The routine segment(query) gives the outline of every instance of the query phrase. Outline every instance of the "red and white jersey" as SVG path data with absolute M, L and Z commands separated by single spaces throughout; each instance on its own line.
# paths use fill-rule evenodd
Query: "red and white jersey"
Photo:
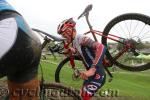
M 73 46 L 82 57 L 84 60 L 88 68 L 86 69 L 88 69 L 92 66 L 99 66 L 99 64 L 102 64 L 102 60 L 104 56 L 106 49 L 104 45 L 98 42 L 93 41 L 93 40 L 85 35 L 79 34 L 77 34 L 73 41 Z

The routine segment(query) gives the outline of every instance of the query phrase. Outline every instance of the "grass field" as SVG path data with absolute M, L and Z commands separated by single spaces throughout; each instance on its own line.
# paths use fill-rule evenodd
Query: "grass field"
M 109 76 L 107 76 L 107 80 L 105 84 L 101 89 L 96 95 L 96 96 L 100 96 L 96 98 L 100 98 L 103 100 L 111 100 L 109 99 L 116 100 L 124 100 L 128 99 L 129 100 L 150 100 L 150 70 L 145 71 L 141 72 L 132 72 L 124 71 L 119 69 L 113 73 L 114 78 L 112 82 L 108 83 Z M 46 80 L 46 81 L 50 82 L 54 82 L 54 76 L 57 65 L 58 65 L 62 58 L 58 58 L 56 59 L 50 57 L 48 60 L 41 61 L 41 63 L 43 67 L 44 76 Z M 80 89 L 80 88 L 82 84 L 82 80 L 74 81 L 70 79 L 72 79 L 71 75 L 72 73 L 71 69 L 66 67 L 61 78 L 62 80 L 63 78 L 64 82 L 63 84 L 67 86 L 72 87 L 76 89 Z M 40 69 L 39 71 L 39 77 L 40 75 Z

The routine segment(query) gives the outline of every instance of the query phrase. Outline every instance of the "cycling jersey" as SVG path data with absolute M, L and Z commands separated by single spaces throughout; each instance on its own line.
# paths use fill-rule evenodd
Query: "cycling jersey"
M 104 56 L 106 49 L 104 45 L 94 41 L 88 37 L 84 35 L 78 34 L 77 33 L 73 41 L 73 46 L 82 57 L 86 65 L 86 68 L 87 70 L 94 66 L 96 69 L 95 75 L 92 76 L 88 78 L 89 79 L 84 81 L 82 91 L 85 91 L 81 93 L 87 92 L 85 93 L 87 93 L 92 96 L 98 89 L 102 87 L 105 82 L 105 78 L 106 78 L 105 72 L 102 64 L 102 60 L 104 57 Z
M 96 41 L 94 41 L 88 37 L 84 35 L 80 34 L 77 34 L 74 40 L 73 41 L 73 46 L 76 50 L 77 48 L 77 50 L 82 57 L 86 65 L 87 70 L 88 69 L 92 66 L 96 66 L 95 67 L 101 64 L 102 62 L 103 56 L 104 58 L 104 54 L 106 50 L 106 49 L 104 45 L 99 43 L 96 43 L 96 45 L 93 43 Z

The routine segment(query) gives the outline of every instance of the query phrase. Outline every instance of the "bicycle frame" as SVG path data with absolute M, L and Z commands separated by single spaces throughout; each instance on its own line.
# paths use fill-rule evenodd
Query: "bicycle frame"
M 125 39 L 121 37 L 115 35 L 109 34 L 107 35 L 109 36 L 103 35 L 103 32 L 91 29 L 91 30 L 83 34 L 86 34 L 84 35 L 91 33 L 94 35 L 96 34 L 105 38 L 107 38 L 111 40 L 115 41 L 124 45 L 127 45 L 117 54 L 116 55 L 111 62 L 113 63 L 122 55 L 127 51 L 128 51 L 129 48 L 131 48 L 129 44 L 128 46 L 126 42 L 124 42 Z M 95 37 L 96 37 L 96 36 L 95 35 Z M 121 40 L 123 41 L 120 41 Z M 104 64 L 104 66 L 105 66 L 105 65 Z
M 107 35 L 109 36 L 103 35 L 103 32 L 91 29 L 91 30 L 83 34 L 85 34 L 85 35 L 90 33 L 94 33 L 94 36 L 96 34 L 109 39 L 120 43 L 123 44 L 125 43 L 119 40 L 121 39 L 126 40 L 123 38 L 115 35 L 109 34 Z M 116 38 L 111 38 L 114 37 Z M 117 38 L 119 39 L 114 39 Z M 111 36 L 113 37 L 110 37 Z

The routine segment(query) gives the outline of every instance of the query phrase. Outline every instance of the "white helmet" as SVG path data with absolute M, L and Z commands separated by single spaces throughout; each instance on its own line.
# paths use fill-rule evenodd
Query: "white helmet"
M 59 24 L 57 29 L 57 33 L 60 34 L 64 31 L 69 27 L 75 28 L 76 22 L 72 19 L 74 18 L 70 18 L 65 20 Z

